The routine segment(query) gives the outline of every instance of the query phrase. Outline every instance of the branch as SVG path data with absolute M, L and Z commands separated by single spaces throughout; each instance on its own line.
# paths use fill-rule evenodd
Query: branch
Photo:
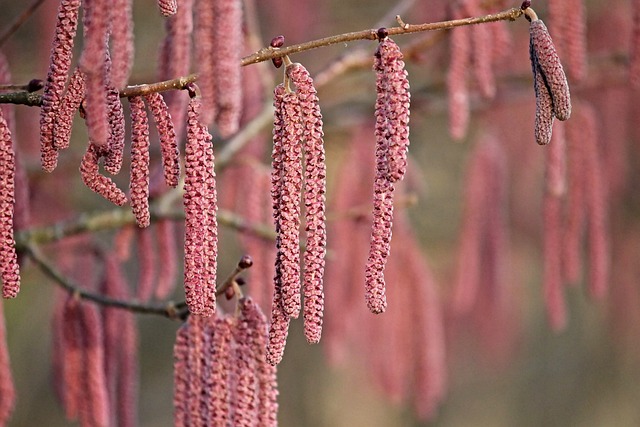
M 41 270 L 57 284 L 69 292 L 75 295 L 79 298 L 94 302 L 105 306 L 109 306 L 128 310 L 136 313 L 161 315 L 170 319 L 177 319 L 181 318 L 182 311 L 186 308 L 186 303 L 174 303 L 170 301 L 165 304 L 159 304 L 155 305 L 138 303 L 140 302 L 114 299 L 100 294 L 96 294 L 85 290 L 62 275 L 40 252 L 36 246 L 30 245 L 23 248 L 23 249 Z
M 360 40 L 378 40 L 377 29 L 369 29 L 360 31 L 341 34 L 286 47 L 278 48 L 266 47 L 241 59 L 241 65 L 245 66 L 309 50 L 336 44 Z M 497 13 L 484 16 L 422 24 L 404 24 L 403 26 L 387 28 L 388 35 L 401 35 L 421 32 L 450 29 L 455 27 L 495 22 L 505 20 L 513 21 L 522 16 L 523 12 L 520 8 L 514 8 Z M 187 76 L 179 77 L 175 79 L 154 83 L 129 86 L 120 92 L 120 97 L 140 96 L 155 92 L 161 92 L 171 90 L 183 90 L 188 83 L 197 81 L 197 74 L 192 74 Z M 0 104 L 8 103 L 32 106 L 41 106 L 41 95 L 22 92 L 13 93 L 0 94 Z
M 15 236 L 16 242 L 16 249 L 28 252 L 30 247 L 35 244 L 43 244 L 55 242 L 67 237 L 84 233 L 116 229 L 129 225 L 135 224 L 135 218 L 130 210 L 124 209 L 115 209 L 110 211 L 87 214 L 83 214 L 72 220 L 60 222 L 52 225 L 28 229 L 17 232 Z M 250 222 L 239 216 L 229 211 L 219 210 L 217 215 L 218 223 L 241 232 L 251 233 L 259 237 L 270 241 L 275 239 L 275 234 L 269 226 Z M 152 208 L 151 215 L 152 220 L 165 219 L 184 220 L 184 210 L 162 211 Z
M 35 12 L 40 5 L 44 3 L 44 0 L 35 0 L 29 8 L 22 12 L 7 29 L 0 37 L 0 46 L 2 46 L 19 28 L 23 23 L 27 21 L 30 16 Z
M 242 59 L 242 65 L 244 66 L 260 62 L 287 55 L 291 55 L 305 51 L 336 44 L 360 40 L 378 40 L 377 29 L 369 29 L 360 31 L 342 34 L 277 49 L 271 48 L 264 48 L 257 52 Z M 505 20 L 514 21 L 522 15 L 523 11 L 519 8 L 513 8 L 495 14 L 491 14 L 483 16 L 431 23 L 413 25 L 407 24 L 402 27 L 397 27 L 387 28 L 388 36 L 409 34 L 419 32 L 449 29 L 461 26 L 487 23 Z

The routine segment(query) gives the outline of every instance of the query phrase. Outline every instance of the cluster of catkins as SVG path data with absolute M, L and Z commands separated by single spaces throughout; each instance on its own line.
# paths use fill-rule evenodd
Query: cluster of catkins
M 134 313 L 112 307 L 99 308 L 96 304 L 84 301 L 74 295 L 59 291 L 52 321 L 53 337 L 53 382 L 59 400 L 69 421 L 78 420 L 84 426 L 106 426 L 110 425 L 137 426 L 138 350 L 138 337 Z M 99 289 L 105 296 L 123 300 L 131 297 L 118 257 L 112 253 L 103 255 L 104 269 L 101 277 Z M 84 259 L 85 280 L 91 283 L 95 265 L 91 261 Z M 79 269 L 77 260 L 73 268 L 77 273 Z
M 550 35 L 543 21 L 539 19 L 531 8 L 525 8 L 525 15 L 530 22 L 530 56 L 534 78 L 534 87 L 536 99 L 535 136 L 536 142 L 541 145 L 547 145 L 551 140 L 554 117 L 562 121 L 567 120 L 571 114 L 571 103 L 568 82 L 563 68 Z
M 305 336 L 309 342 L 316 343 L 320 340 L 324 305 L 323 281 L 326 249 L 325 203 L 326 173 L 322 120 L 317 94 L 311 77 L 305 67 L 298 63 L 289 63 L 285 68 L 286 84 L 279 84 L 274 91 L 275 113 L 274 117 L 271 189 L 274 221 L 277 235 L 276 242 L 277 249 L 271 324 L 267 357 L 271 363 L 277 364 L 282 358 L 289 325 L 289 319 L 298 317 L 301 306 L 300 257 L 300 195 L 304 185 L 303 199 L 305 214 L 306 246 L 304 256 L 304 322 Z M 295 85 L 295 91 L 289 85 Z
M 234 317 L 217 314 L 207 318 L 193 314 L 178 330 L 174 350 L 174 425 L 178 427 L 199 425 L 206 426 L 253 426 L 268 427 L 277 425 L 277 395 L 276 368 L 266 361 L 267 320 L 257 304 L 251 298 L 242 298 L 238 301 L 239 314 Z

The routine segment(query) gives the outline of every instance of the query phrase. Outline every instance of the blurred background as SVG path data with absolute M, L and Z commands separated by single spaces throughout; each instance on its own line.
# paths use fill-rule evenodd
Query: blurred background
M 574 104 L 591 104 L 597 116 L 597 139 L 606 185 L 611 267 L 606 298 L 593 300 L 587 290 L 587 276 L 565 289 L 568 317 L 566 329 L 554 332 L 548 323 L 543 292 L 542 200 L 544 189 L 544 149 L 533 140 L 534 105 L 527 23 L 523 18 L 502 24 L 509 39 L 493 64 L 496 86 L 495 97 L 481 97 L 470 62 L 468 79 L 471 113 L 468 130 L 459 142 L 450 137 L 447 78 L 451 54 L 451 32 L 397 36 L 401 49 L 420 40 L 425 45 L 406 58 L 412 97 L 409 177 L 399 193 L 396 215 L 408 218 L 423 261 L 433 273 L 433 287 L 444 335 L 444 394 L 426 418 L 417 416 L 413 402 L 421 391 L 413 389 L 401 399 L 390 398 L 372 354 L 394 355 L 386 347 L 397 345 L 399 331 L 418 336 L 424 324 L 410 322 L 391 332 L 376 328 L 408 307 L 390 299 L 390 310 L 376 319 L 365 311 L 361 280 L 338 280 L 332 270 L 345 257 L 356 271 L 364 270 L 364 261 L 351 246 L 331 246 L 341 238 L 330 231 L 327 294 L 340 286 L 349 287 L 362 314 L 345 313 L 328 305 L 326 314 L 349 329 L 338 340 L 344 356 L 335 358 L 324 342 L 311 346 L 304 341 L 301 321 L 293 321 L 283 362 L 278 366 L 280 426 L 640 426 L 640 267 L 640 230 L 638 176 L 639 146 L 637 89 L 629 84 L 630 50 L 640 39 L 632 37 L 638 1 L 565 2 L 586 7 L 587 74 L 575 83 L 569 78 Z M 452 305 L 464 213 L 464 187 L 473 150 L 487 134 L 499 141 L 506 160 L 506 209 L 508 244 L 501 266 L 508 270 L 500 289 L 483 288 L 478 291 L 501 295 L 500 305 L 480 300 L 472 311 L 458 314 Z M 361 163 L 373 165 L 373 107 L 375 100 L 375 75 L 371 69 L 374 41 L 343 44 L 301 53 L 291 59 L 304 64 L 315 78 L 349 54 L 364 52 L 367 61 L 322 83 L 318 90 L 325 126 L 329 188 L 329 216 L 340 218 L 342 208 L 333 205 L 343 186 L 344 171 Z M 344 32 L 395 25 L 393 17 L 398 12 L 408 24 L 450 19 L 466 2 L 425 1 L 305 0 L 246 1 L 245 10 L 252 13 L 252 39 L 244 54 L 252 53 L 280 33 L 289 45 Z M 19 397 L 11 426 L 68 426 L 53 393 L 51 367 L 51 322 L 55 285 L 27 261 L 23 269 L 23 287 L 19 298 L 4 303 L 13 373 Z M 77 169 L 86 145 L 86 131 L 77 116 L 70 150 L 61 156 L 59 168 L 50 176 L 39 169 L 38 108 L 18 106 L 16 140 L 29 177 L 33 225 L 44 225 L 112 207 L 83 186 Z M 151 315 L 138 315 L 140 351 L 139 418 L 142 427 L 172 425 L 172 349 L 178 322 Z M 10 64 L 15 84 L 45 77 L 58 1 L 48 0 L 1 48 Z M 130 85 L 156 81 L 158 47 L 164 36 L 164 23 L 153 0 L 134 0 L 135 63 Z M 243 250 L 236 230 L 222 229 L 219 275 L 230 273 Z M 580 16 L 572 9 L 555 22 L 548 20 L 552 5 L 536 0 L 532 6 L 552 30 L 563 25 L 575 30 Z M 25 9 L 28 2 L 0 0 L 0 33 Z M 266 102 L 282 74 L 269 64 L 256 65 L 269 85 L 251 96 Z M 361 136 L 357 128 L 370 129 L 370 158 L 353 157 L 350 149 Z M 225 181 L 226 170 L 219 173 L 221 200 L 227 190 L 241 196 L 250 187 Z M 399 232 L 391 245 L 393 263 L 407 262 L 399 249 L 407 245 Z M 519 6 L 505 1 L 486 1 L 480 10 L 494 11 Z M 112 231 L 93 236 L 102 247 L 109 248 L 114 235 Z M 126 267 L 133 285 L 138 270 L 134 258 Z M 388 286 L 410 286 L 389 272 Z M 260 135 L 268 145 L 272 130 L 267 122 Z M 391 333 L 396 340 L 386 344 L 372 337 Z M 413 299 L 412 313 L 430 310 Z M 381 364 L 391 366 L 400 361 L 388 356 Z M 262 161 L 267 166 L 270 150 L 267 144 Z M 115 179 L 125 189 L 126 173 Z M 174 300 L 183 300 L 180 282 Z M 52 256 L 57 246 L 44 248 Z M 405 374 L 412 378 L 416 373 L 409 368 Z

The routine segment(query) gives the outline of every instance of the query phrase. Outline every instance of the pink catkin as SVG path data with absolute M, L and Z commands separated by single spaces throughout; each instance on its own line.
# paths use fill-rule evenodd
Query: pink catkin
M 112 41 L 111 60 L 112 58 L 111 75 L 111 84 L 117 89 L 121 89 L 125 87 L 129 78 L 133 64 L 134 52 L 133 29 L 134 25 L 132 17 L 132 0 L 114 0 L 111 9 L 110 23 L 111 27 L 110 36 Z
M 240 315 L 236 321 L 236 326 L 234 329 L 234 337 L 236 344 L 232 364 L 233 376 L 235 380 L 235 388 L 232 401 L 232 425 L 237 426 L 250 426 L 254 425 L 257 418 L 257 403 L 256 395 L 258 386 L 256 372 L 256 365 L 252 345 L 252 330 L 255 326 L 252 318 L 252 311 L 256 309 L 256 304 L 250 299 L 244 298 L 239 301 L 240 311 Z
M 107 48 L 107 40 L 111 2 L 104 0 L 93 0 L 89 7 L 85 7 L 83 21 L 85 34 L 83 51 L 80 60 L 80 66 L 86 77 L 86 121 L 89 137 L 99 149 L 101 156 L 108 151 L 108 131 L 107 88 L 109 81 L 107 62 L 108 53 Z
M 490 145 L 483 142 L 477 144 L 467 168 L 464 192 L 464 204 L 463 223 L 460 233 L 456 279 L 453 300 L 454 308 L 460 312 L 467 312 L 474 304 L 480 281 L 479 273 L 481 264 L 483 228 L 486 224 L 486 217 L 484 213 L 487 207 L 487 191 L 492 184 L 490 180 L 492 158 Z
M 11 372 L 5 323 L 5 319 L 3 303 L 0 300 L 0 425 L 7 425 L 15 406 L 16 394 Z
M 364 279 L 364 271 L 353 267 L 353 260 L 366 259 L 369 248 L 370 225 L 365 213 L 355 216 L 343 214 L 361 210 L 370 203 L 370 183 L 373 179 L 373 165 L 368 162 L 352 162 L 351 159 L 365 158 L 370 155 L 370 123 L 366 122 L 358 125 L 352 135 L 349 148 L 343 157 L 337 181 L 344 184 L 337 187 L 333 200 L 333 212 L 342 213 L 337 220 L 330 223 L 330 235 L 335 236 L 330 242 L 330 249 L 336 253 L 348 253 L 349 257 L 333 257 L 327 262 L 326 291 L 326 312 L 324 330 L 324 348 L 330 363 L 334 365 L 342 362 L 346 359 L 348 351 L 348 336 L 351 331 L 350 327 L 356 323 L 357 311 L 353 309 L 360 300 L 360 292 L 355 291 L 354 283 L 362 283 Z
M 15 298 L 20 290 L 20 274 L 16 250 L 15 250 L 14 227 L 15 183 L 15 175 L 16 167 L 11 132 L 0 110 L 0 180 L 1 184 L 0 189 L 0 275 L 2 279 L 2 298 Z
M 81 104 L 85 94 L 85 79 L 84 75 L 80 69 L 76 68 L 70 79 L 70 81 L 63 99 L 62 99 L 59 112 L 55 117 L 55 133 L 53 143 L 56 150 L 62 150 L 68 148 L 70 142 L 73 120 L 75 114 Z
M 61 325 L 62 331 L 61 335 L 62 341 L 60 345 L 61 357 L 62 364 L 61 368 L 62 372 L 60 376 L 61 383 L 59 389 L 62 391 L 61 396 L 62 403 L 65 410 L 65 414 L 68 420 L 75 420 L 79 417 L 81 402 L 81 392 L 84 387 L 82 383 L 82 374 L 83 366 L 82 357 L 83 353 L 82 348 L 80 325 L 80 315 L 78 301 L 65 295 L 66 302 L 59 305 L 61 312 Z
M 254 303 L 247 316 L 252 335 L 251 344 L 254 359 L 257 369 L 256 375 L 258 384 L 257 397 L 257 425 L 268 427 L 277 426 L 277 419 L 278 405 L 277 398 L 278 394 L 277 383 L 276 368 L 267 362 L 266 357 L 266 347 L 268 339 L 268 329 L 267 320 L 258 305 Z
M 124 193 L 118 188 L 112 180 L 105 176 L 99 174 L 99 168 L 98 161 L 99 157 L 98 153 L 99 149 L 91 143 L 89 143 L 87 150 L 82 160 L 80 168 L 81 176 L 85 185 L 95 192 L 99 194 L 116 205 L 121 206 L 125 204 L 127 199 Z
M 447 85 L 449 116 L 449 132 L 454 140 L 460 140 L 466 135 L 470 116 L 469 91 L 467 80 L 467 71 L 469 68 L 471 60 L 470 37 L 470 28 L 466 26 L 451 29 L 450 51 L 451 53 L 450 63 L 446 81 Z M 456 13 L 453 18 L 462 18 L 461 13 Z
M 375 112 L 376 118 L 376 139 L 382 139 L 378 143 L 385 144 L 387 152 L 388 172 L 387 179 L 391 182 L 401 181 L 406 172 L 407 154 L 409 143 L 409 113 L 410 101 L 409 84 L 402 53 L 397 45 L 393 40 L 387 38 L 380 42 L 375 55 L 374 68 L 377 74 L 376 88 L 377 96 Z
M 593 108 L 585 106 L 581 117 L 583 137 L 584 162 L 583 179 L 585 183 L 585 187 L 589 189 L 585 196 L 585 209 L 587 218 L 589 274 L 589 293 L 594 298 L 603 298 L 607 292 L 610 273 L 610 244 L 609 239 L 607 205 L 608 197 L 602 162 L 602 157 L 599 151 L 597 136 L 598 132 L 595 112 Z
M 111 422 L 117 419 L 119 426 L 135 426 L 137 417 L 137 386 L 138 382 L 137 361 L 137 333 L 134 314 L 117 308 L 105 307 L 102 312 L 103 321 L 105 376 L 108 383 L 109 399 L 113 407 Z M 103 295 L 117 299 L 125 299 L 129 297 L 128 287 L 117 254 L 107 254 L 104 258 L 105 266 L 101 289 Z
M 633 86 L 637 88 L 640 87 L 640 0 L 634 0 L 632 4 L 633 10 L 633 26 L 631 38 L 630 51 L 629 79 Z
M 267 348 L 266 360 L 270 364 L 274 366 L 280 363 L 283 357 L 285 347 L 290 323 L 290 317 L 284 312 L 282 299 L 281 282 L 279 276 L 280 268 L 276 263 L 276 283 L 272 305 L 271 318 Z M 278 259 L 281 256 L 279 252 Z
M 136 296 L 139 301 L 147 301 L 153 293 L 156 276 L 155 247 L 153 242 L 152 229 L 139 230 L 139 228 L 136 232 L 137 254 L 138 267 L 137 294 Z
M 177 0 L 158 0 L 158 5 L 159 9 L 163 16 L 168 17 L 172 16 L 176 13 L 178 9 Z
M 564 35 L 565 39 L 564 50 L 566 54 L 566 61 L 569 76 L 576 82 L 581 82 L 586 78 L 587 72 L 587 52 L 586 29 L 587 23 L 586 8 L 584 4 L 584 0 L 566 0 L 567 6 L 568 14 L 562 17 Z M 566 18 L 570 15 L 570 19 Z
M 110 403 L 108 397 L 108 389 L 104 369 L 104 362 L 103 331 L 98 308 L 92 304 L 81 304 L 79 307 L 80 313 L 82 337 L 83 361 L 82 365 L 84 370 L 83 375 L 84 376 L 82 397 L 83 401 L 80 416 L 82 423 L 88 425 L 104 426 L 109 424 Z
M 207 363 L 211 365 L 210 375 L 207 375 L 206 379 L 207 399 L 206 404 L 209 410 L 211 425 L 229 425 L 231 417 L 230 409 L 230 380 L 231 372 L 233 364 L 232 355 L 232 339 L 233 331 L 231 318 L 215 318 L 210 321 L 210 328 L 212 336 L 209 341 L 209 346 L 206 353 L 208 355 Z
M 413 342 L 413 347 L 407 351 L 413 351 L 415 364 L 414 370 L 409 370 L 410 375 L 414 375 L 414 406 L 419 416 L 424 419 L 432 418 L 438 405 L 442 400 L 447 390 L 445 335 L 442 311 L 437 290 L 437 286 L 432 272 L 427 264 L 415 239 L 408 237 L 413 236 L 409 231 L 406 239 L 401 240 L 408 243 L 404 248 L 408 279 L 407 283 L 413 288 L 411 305 L 413 320 L 410 324 L 416 328 L 416 335 Z
M 566 141 L 564 124 L 557 124 L 556 131 L 553 135 L 551 144 L 547 149 L 547 170 L 545 176 L 546 191 L 556 197 L 562 198 L 565 196 L 567 187 L 566 178 L 567 167 L 566 156 Z
M 118 174 L 122 166 L 124 154 L 125 136 L 125 120 L 123 107 L 119 96 L 119 92 L 114 88 L 109 88 L 107 92 L 108 122 L 109 120 L 109 136 L 107 144 L 107 150 L 104 161 L 104 169 L 114 175 Z
M 177 187 L 180 173 L 179 153 L 177 140 L 173 122 L 167 106 L 161 94 L 157 93 L 153 93 L 145 96 L 145 99 L 154 119 L 160 138 L 161 150 L 163 162 L 164 179 L 166 184 L 171 187 Z
M 217 204 L 215 181 L 213 150 L 210 135 L 199 121 L 200 101 L 194 97 L 189 104 L 187 142 L 185 152 L 185 179 L 183 200 L 185 208 L 185 264 L 184 269 L 185 279 L 184 283 L 187 303 L 192 313 L 210 316 L 215 310 L 215 281 L 217 265 L 217 222 L 216 218 Z
M 214 92 L 217 105 L 216 123 L 223 138 L 227 137 L 237 132 L 241 115 L 242 101 L 242 84 L 240 58 L 244 37 L 242 33 L 242 2 L 238 0 L 220 0 L 214 2 L 214 15 L 215 19 L 213 43 L 215 65 L 214 74 Z
M 180 5 L 176 13 L 165 21 L 166 35 L 161 45 L 159 62 L 159 80 L 166 80 L 188 75 L 190 70 L 191 58 L 191 36 L 193 28 L 193 0 L 181 0 Z M 181 139 L 184 133 L 188 100 L 182 90 L 178 92 L 168 95 L 166 99 L 170 115 L 174 122 L 176 135 Z
M 117 425 L 123 427 L 134 427 L 138 425 L 138 416 L 137 412 L 138 404 L 138 385 L 139 381 L 138 364 L 138 337 L 134 313 L 123 313 L 122 320 L 120 362 L 119 376 L 117 377 L 115 405 L 117 414 Z
M 300 294 L 301 289 L 300 280 L 300 249 L 299 245 L 300 209 L 300 195 L 302 184 L 302 148 L 300 143 L 303 136 L 304 129 L 300 119 L 301 112 L 299 98 L 293 93 L 284 93 L 282 101 L 282 116 L 284 124 L 282 143 L 282 176 L 281 191 L 279 199 L 279 225 L 276 226 L 280 243 L 281 258 L 282 302 L 284 311 L 288 316 L 297 318 L 301 307 Z
M 204 123 L 210 124 L 216 116 L 216 97 L 215 95 L 216 83 L 214 83 L 217 64 L 222 61 L 216 55 L 214 50 L 215 40 L 215 28 L 217 24 L 215 13 L 215 2 L 198 0 L 195 5 L 194 21 L 194 39 L 198 41 L 194 45 L 195 64 L 199 78 L 198 83 L 202 96 L 203 111 L 202 114 Z
M 313 81 L 306 69 L 301 64 L 293 64 L 287 68 L 287 73 L 296 86 L 305 128 L 304 133 L 305 176 L 303 197 L 306 210 L 305 213 L 306 247 L 304 255 L 304 323 L 305 335 L 309 343 L 316 343 L 320 341 L 324 306 L 323 282 L 326 250 L 326 221 L 325 210 L 326 172 L 323 125 L 317 93 L 313 85 Z
M 563 272 L 565 280 L 570 283 L 576 283 L 580 279 L 582 267 L 582 245 L 586 221 L 585 200 L 587 189 L 584 177 L 584 152 L 583 139 L 592 137 L 595 130 L 584 129 L 579 121 L 581 116 L 579 114 L 577 120 L 568 121 L 566 129 L 567 145 L 567 178 L 568 182 L 567 189 L 567 197 L 566 216 L 563 237 Z
M 495 76 L 493 69 L 493 37 L 490 25 L 473 25 L 469 32 L 470 38 L 470 42 L 472 46 L 471 53 L 472 58 L 474 75 L 481 93 L 483 97 L 490 99 L 494 97 L 496 92 Z M 469 16 L 481 16 L 483 13 L 479 1 L 466 1 L 465 7 L 466 11 Z
M 175 224 L 172 220 L 163 219 L 156 222 L 156 238 L 158 250 L 158 256 L 159 268 L 156 287 L 154 293 L 155 299 L 162 300 L 168 298 L 173 292 L 177 283 L 177 277 L 178 269 L 177 260 L 176 235 Z
M 562 266 L 562 202 L 561 195 L 552 193 L 547 186 L 543 200 L 543 293 L 547 311 L 547 315 L 551 328 L 556 331 L 564 329 L 567 321 L 566 306 L 564 298 Z M 546 153 L 546 181 L 549 182 L 552 176 L 557 173 L 553 169 L 558 167 L 557 161 L 559 156 L 550 149 Z M 555 143 L 550 148 L 556 147 Z
M 149 165 L 150 161 L 149 146 L 149 130 L 147 114 L 143 100 L 139 97 L 129 98 L 131 113 L 132 130 L 131 157 L 130 196 L 132 209 L 138 226 L 142 228 L 148 227 L 150 223 L 149 202 Z
M 187 425 L 198 427 L 203 426 L 206 414 L 201 411 L 201 397 L 203 393 L 206 377 L 204 369 L 205 357 L 208 353 L 205 349 L 205 325 L 206 319 L 198 315 L 190 315 L 187 321 L 189 325 L 189 341 L 187 357 L 187 361 L 189 372 L 189 387 L 187 390 L 187 396 L 186 407 L 190 421 Z
M 73 46 L 73 40 L 76 36 L 79 9 L 81 4 L 81 0 L 62 0 L 58 10 L 56 32 L 54 37 L 49 68 L 43 94 L 43 103 L 40 114 L 40 136 L 42 169 L 50 173 L 57 165 L 58 152 L 54 147 L 55 119 L 58 112 L 71 62 Z
M 273 214 L 276 232 L 276 255 L 274 281 L 274 287 L 266 359 L 272 365 L 278 364 L 282 359 L 288 333 L 290 318 L 284 310 L 282 291 L 282 239 L 280 235 L 282 224 L 281 198 L 283 190 L 284 158 L 284 141 L 286 134 L 284 111 L 284 101 L 285 87 L 281 84 L 274 89 L 274 118 L 271 187 Z
M 571 114 L 571 103 L 568 82 L 563 68 L 550 35 L 544 23 L 539 19 L 531 20 L 530 29 L 530 47 L 532 62 L 532 66 L 537 67 L 540 73 L 544 77 L 545 88 L 549 93 L 551 97 L 553 106 L 553 113 L 555 117 L 562 121 L 567 120 Z
M 190 384 L 188 360 L 189 346 L 189 327 L 186 322 L 177 330 L 173 351 L 173 358 L 174 390 L 173 394 L 174 416 L 174 425 L 177 427 L 183 427 L 188 426 L 189 415 L 188 410 L 187 396 Z

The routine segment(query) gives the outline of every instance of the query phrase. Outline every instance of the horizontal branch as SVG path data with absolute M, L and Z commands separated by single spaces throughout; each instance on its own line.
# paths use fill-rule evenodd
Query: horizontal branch
M 374 40 L 378 38 L 377 29 L 369 29 L 360 31 L 346 33 L 323 38 L 303 43 L 280 48 L 264 48 L 252 54 L 241 59 L 241 65 L 245 66 L 288 55 L 336 44 L 360 40 Z M 392 36 L 439 30 L 445 30 L 461 26 L 480 24 L 508 20 L 514 21 L 524 13 L 520 8 L 513 8 L 494 14 L 432 23 L 418 24 L 406 24 L 396 27 L 387 28 L 388 35 Z M 120 91 L 120 97 L 142 96 L 150 93 L 184 89 L 188 83 L 197 81 L 197 74 L 190 75 L 155 83 L 129 86 Z M 35 93 L 21 92 L 0 94 L 0 104 L 7 103 L 31 106 L 40 106 L 42 101 L 41 95 Z
M 107 306 L 124 309 L 137 313 L 161 315 L 170 319 L 181 319 L 184 315 L 182 312 L 186 309 L 186 303 L 174 303 L 170 301 L 164 304 L 146 304 L 131 300 L 119 300 L 84 290 L 79 286 L 68 279 L 53 266 L 35 246 L 31 245 L 23 248 L 25 252 L 40 269 L 59 286 L 81 299 L 87 300 Z
M 81 215 L 77 218 L 42 227 L 35 227 L 17 232 L 15 236 L 17 250 L 28 250 L 31 245 L 51 243 L 67 237 L 85 233 L 116 229 L 129 225 L 135 224 L 135 218 L 130 210 L 122 208 L 109 211 Z M 269 226 L 250 222 L 231 212 L 219 209 L 217 219 L 219 224 L 239 231 L 253 234 L 266 240 L 275 240 L 275 234 Z M 185 215 L 183 210 L 164 212 L 151 208 L 151 220 L 167 219 L 174 220 L 184 220 Z
M 273 48 L 264 48 L 257 52 L 242 59 L 242 65 L 244 66 L 260 62 L 287 55 L 291 55 L 305 51 L 336 44 L 361 40 L 377 40 L 378 36 L 377 33 L 378 29 L 368 29 L 361 31 L 346 33 L 277 49 Z M 423 24 L 406 24 L 402 27 L 397 27 L 387 28 L 388 36 L 410 34 L 420 32 L 449 29 L 460 26 L 481 24 L 506 20 L 515 20 L 523 15 L 523 11 L 519 8 L 514 8 L 494 14 L 482 16 Z

